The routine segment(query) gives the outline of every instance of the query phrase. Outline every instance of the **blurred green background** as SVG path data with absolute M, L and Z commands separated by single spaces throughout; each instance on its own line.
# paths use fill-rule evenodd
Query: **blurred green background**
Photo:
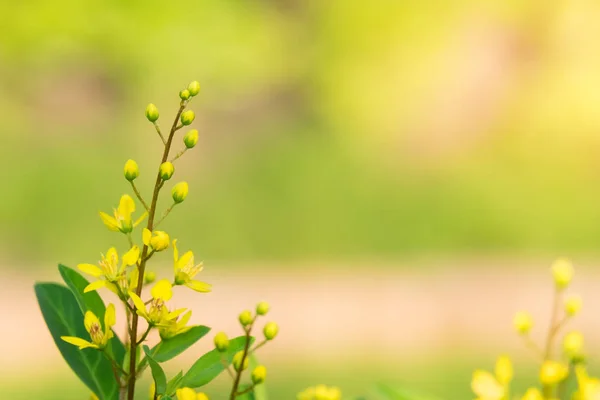
M 430 274 L 455 268 L 465 260 L 478 260 L 469 272 L 493 269 L 518 274 L 528 267 L 546 266 L 550 259 L 565 254 L 591 262 L 599 256 L 600 214 L 600 5 L 591 0 L 561 1 L 456 0 L 451 2 L 380 0 L 368 2 L 334 0 L 176 1 L 44 1 L 0 2 L 0 156 L 3 161 L 3 188 L 0 200 L 0 270 L 16 288 L 41 278 L 58 279 L 53 265 L 94 261 L 100 251 L 121 243 L 101 225 L 96 211 L 110 211 L 129 188 L 121 173 L 125 160 L 135 158 L 141 167 L 140 189 L 150 191 L 161 143 L 143 114 L 148 102 L 157 104 L 165 127 L 178 106 L 177 92 L 192 80 L 200 80 L 203 91 L 191 104 L 197 115 L 193 127 L 200 131 L 200 144 L 177 164 L 176 178 L 191 182 L 190 197 L 163 226 L 172 236 L 183 238 L 217 275 L 224 271 L 234 283 L 238 274 L 260 281 L 247 270 L 258 264 L 270 278 L 293 279 L 294 271 L 308 270 L 319 280 L 322 267 L 361 279 L 365 269 L 378 278 L 402 279 L 403 274 L 422 274 L 423 290 Z M 451 399 L 468 398 L 470 373 L 478 362 L 490 365 L 493 358 L 472 354 L 448 371 L 454 356 L 450 339 L 444 351 L 429 355 L 419 368 L 395 355 L 372 366 L 338 369 L 335 359 L 318 361 L 319 369 L 273 356 L 272 369 L 285 371 L 273 377 L 274 398 L 288 398 L 308 384 L 321 382 L 350 386 L 349 394 L 357 394 L 365 381 L 408 381 Z M 73 381 L 72 397 L 51 395 L 40 386 L 37 399 L 76 399 L 84 393 L 71 375 L 39 371 L 40 380 L 57 387 Z M 11 313 L 15 321 L 30 319 L 42 325 L 34 306 Z M 14 399 L 22 399 L 20 379 L 0 380 Z M 49 366 L 60 363 L 59 353 L 48 351 Z M 12 373 L 26 379 L 27 362 Z M 23 348 L 26 360 L 37 358 Z M 468 284 L 482 286 L 476 277 Z

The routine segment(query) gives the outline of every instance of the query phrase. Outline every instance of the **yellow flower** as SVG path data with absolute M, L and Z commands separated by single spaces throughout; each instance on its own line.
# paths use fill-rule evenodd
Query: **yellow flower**
M 176 316 L 175 319 L 171 320 L 164 326 L 159 327 L 159 334 L 162 339 L 168 339 L 180 334 L 186 332 L 192 328 L 192 326 L 187 326 L 192 313 L 191 310 L 183 314 L 178 321 Z
M 77 268 L 83 272 L 98 278 L 104 277 L 105 278 L 91 283 L 84 289 L 84 293 L 96 290 L 102 287 L 107 287 L 119 296 L 119 288 L 125 293 L 128 289 L 127 280 L 125 274 L 127 267 L 136 264 L 139 258 L 139 248 L 135 244 L 127 253 L 123 255 L 122 262 L 119 267 L 119 257 L 116 249 L 112 247 L 107 251 L 106 255 L 102 254 L 98 265 L 88 264 L 79 264 Z
M 582 307 L 582 299 L 580 296 L 576 295 L 570 295 L 565 301 L 565 310 L 566 314 L 570 316 L 574 316 L 579 313 Z
M 531 329 L 533 325 L 533 320 L 530 314 L 526 312 L 516 312 L 513 322 L 516 331 L 520 334 L 528 334 Z
M 489 372 L 481 370 L 476 370 L 473 374 L 471 385 L 473 392 L 478 396 L 478 400 L 500 400 L 504 398 L 506 394 L 506 388 Z
M 539 389 L 535 388 L 529 388 L 521 400 L 544 400 L 543 396 Z
M 586 369 L 581 363 L 575 367 L 575 371 L 577 378 L 578 386 L 578 390 L 576 394 L 573 398 L 579 400 L 600 400 L 600 381 L 596 378 L 590 378 L 587 373 Z
M 86 348 L 92 348 L 101 349 L 105 348 L 108 342 L 114 335 L 111 328 L 116 322 L 115 308 L 113 304 L 110 304 L 106 309 L 104 320 L 104 326 L 105 330 L 103 331 L 98 317 L 90 311 L 87 311 L 84 317 L 84 325 L 91 338 L 91 342 L 77 337 L 67 336 L 61 336 L 61 339 L 71 344 L 78 346 L 80 350 Z
M 566 378 L 568 374 L 568 367 L 562 363 L 557 361 L 547 360 L 542 365 L 540 371 L 540 381 L 545 385 L 553 385 L 560 382 Z
M 570 283 L 572 279 L 574 273 L 572 263 L 568 259 L 559 259 L 554 262 L 551 268 L 554 280 L 557 288 L 562 289 L 566 288 Z
M 202 263 L 196 265 L 193 252 L 191 251 L 186 252 L 183 256 L 179 257 L 179 253 L 176 244 L 177 240 L 173 240 L 174 259 L 174 263 L 175 285 L 184 285 L 198 292 L 210 292 L 212 288 L 210 284 L 193 279 L 198 273 L 202 271 L 203 267 Z
M 503 385 L 508 385 L 513 377 L 513 369 L 512 364 L 510 360 L 507 356 L 502 356 L 497 359 L 495 370 L 496 377 L 499 383 Z
M 582 356 L 583 349 L 584 343 L 584 337 L 579 331 L 573 331 L 565 335 L 563 342 L 563 348 L 565 353 L 571 358 L 578 358 Z
M 186 387 L 178 389 L 176 391 L 177 400 L 209 400 L 208 396 L 206 394 L 202 393 L 196 393 L 193 389 Z
M 152 326 L 167 326 L 181 314 L 186 310 L 184 309 L 179 309 L 172 312 L 169 312 L 165 304 L 172 296 L 172 288 L 171 284 L 168 280 L 164 279 L 157 282 L 151 290 L 152 299 L 147 309 L 142 299 L 135 292 L 128 292 L 137 310 L 137 314 L 144 318 Z
M 163 231 L 154 231 L 152 232 L 146 228 L 143 231 L 142 239 L 144 244 L 150 247 L 155 251 L 162 251 L 168 248 L 170 243 L 170 239 L 168 234 Z
M 302 392 L 297 394 L 297 400 L 341 400 L 341 392 L 339 388 L 335 387 L 329 387 L 325 385 L 318 385 L 314 387 L 310 387 L 306 389 Z
M 135 204 L 133 200 L 129 195 L 126 194 L 121 197 L 118 208 L 114 210 L 114 217 L 112 217 L 106 213 L 102 212 L 99 213 L 103 222 L 110 230 L 125 233 L 129 233 L 147 217 L 147 211 L 137 220 L 133 224 L 131 216 L 134 211 L 135 213 Z

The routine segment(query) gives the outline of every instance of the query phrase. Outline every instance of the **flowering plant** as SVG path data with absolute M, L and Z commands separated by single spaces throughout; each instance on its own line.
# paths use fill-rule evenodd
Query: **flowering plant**
M 116 246 L 108 248 L 97 263 L 80 263 L 77 269 L 91 278 L 92 283 L 74 269 L 59 264 L 59 271 L 66 285 L 51 283 L 36 283 L 35 291 L 42 314 L 53 338 L 65 361 L 92 393 L 92 399 L 109 400 L 133 400 L 136 393 L 136 383 L 148 366 L 153 378 L 151 400 L 207 400 L 207 394 L 195 392 L 225 371 L 232 377 L 232 386 L 227 399 L 261 398 L 263 391 L 257 390 L 266 378 L 266 368 L 256 362 L 255 352 L 276 337 L 279 329 L 277 323 L 269 322 L 264 325 L 261 339 L 255 339 L 253 330 L 269 309 L 269 303 L 259 302 L 254 312 L 244 311 L 238 316 L 244 334 L 230 340 L 223 331 L 214 336 L 214 349 L 201 356 L 186 372 L 182 371 L 168 379 L 160 364 L 180 354 L 209 333 L 210 327 L 188 324 L 192 311 L 185 308 L 174 309 L 168 304 L 176 287 L 201 293 L 211 292 L 211 285 L 198 279 L 204 264 L 196 262 L 193 251 L 180 253 L 177 240 L 172 240 L 168 233 L 157 228 L 171 211 L 186 200 L 190 186 L 185 182 L 176 183 L 171 190 L 172 204 L 157 218 L 159 193 L 174 175 L 176 161 L 197 145 L 199 132 L 192 128 L 182 138 L 182 150 L 173 156 L 171 151 L 178 132 L 195 120 L 195 112 L 186 108 L 201 89 L 199 83 L 195 81 L 179 92 L 179 109 L 168 132 L 163 133 L 159 124 L 159 111 L 153 103 L 147 106 L 145 114 L 154 127 L 163 145 L 163 150 L 150 200 L 146 201 L 135 183 L 141 173 L 135 160 L 126 161 L 123 172 L 139 204 L 128 194 L 123 194 L 112 214 L 100 212 L 100 218 L 107 228 L 123 236 L 126 251 L 120 254 Z M 170 277 L 157 280 L 156 273 L 148 269 L 154 255 L 170 248 L 173 252 L 173 273 Z M 125 335 L 121 338 L 114 330 L 117 320 L 117 306 L 124 310 L 126 326 Z M 107 290 L 116 296 L 116 303 L 105 304 L 99 294 L 99 290 Z M 158 332 L 161 341 L 149 347 L 148 336 L 153 330 Z M 245 381 L 242 374 L 253 363 L 249 381 Z M 149 296 L 142 291 L 150 285 Z M 146 226 L 140 231 L 135 229 L 142 224 Z

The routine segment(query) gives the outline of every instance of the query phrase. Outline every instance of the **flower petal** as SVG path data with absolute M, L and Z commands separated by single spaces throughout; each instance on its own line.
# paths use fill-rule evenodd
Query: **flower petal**
M 176 264 L 178 260 L 179 256 L 179 253 L 176 245 L 177 241 L 177 239 L 174 239 L 172 243 L 173 247 L 174 260 L 174 264 Z
M 97 348 L 98 347 L 94 344 L 81 338 L 69 336 L 61 336 L 61 339 L 66 342 L 74 345 L 79 347 L 79 349 L 83 349 L 89 347 Z
M 151 290 L 151 294 L 154 299 L 161 299 L 164 301 L 168 301 L 172 296 L 172 286 L 170 282 L 166 279 L 162 279 L 157 282 Z
M 132 291 L 136 289 L 138 284 L 139 275 L 139 271 L 137 265 L 132 271 L 130 276 L 129 283 L 129 287 Z
M 98 318 L 93 312 L 89 311 L 88 310 L 85 314 L 84 319 L 84 323 L 85 327 L 88 332 L 89 333 L 94 325 L 100 326 L 100 322 Z
M 144 212 L 134 223 L 133 226 L 136 227 L 148 216 L 148 212 Z
M 188 251 L 182 256 L 181 257 L 176 264 L 177 264 L 177 268 L 181 270 L 182 269 L 188 264 L 191 263 L 193 264 L 193 260 L 194 256 L 192 251 Z
M 114 326 L 116 322 L 116 317 L 115 308 L 114 304 L 110 303 L 106 309 L 104 321 L 105 323 L 105 328 L 108 332 L 110 329 L 110 327 Z
M 88 285 L 84 288 L 84 293 L 86 293 L 97 290 L 100 288 L 105 287 L 107 283 L 107 281 L 103 280 L 100 280 L 93 282 Z
M 171 320 L 176 319 L 176 318 L 187 310 L 186 308 L 179 308 L 181 309 L 177 309 L 169 313 L 168 314 L 166 318 L 169 320 Z
M 114 231 L 119 231 L 119 225 L 116 219 L 113 217 L 103 212 L 99 212 L 101 218 L 103 222 L 108 228 L 109 230 Z
M 146 308 L 144 303 L 138 295 L 132 292 L 129 292 L 129 295 L 138 311 L 144 314 L 146 313 Z
M 123 254 L 123 265 L 126 266 L 130 266 L 136 264 L 139 258 L 140 254 L 140 250 L 138 246 L 134 245 L 124 256 Z
M 150 244 L 150 240 L 152 236 L 152 234 L 150 230 L 146 228 L 144 228 L 142 236 L 142 240 L 144 244 L 144 245 L 149 246 Z
M 99 277 L 103 275 L 103 271 L 97 266 L 92 264 L 83 263 L 85 264 L 78 264 L 77 268 L 81 271 L 95 277 Z
M 119 215 L 123 217 L 125 219 L 130 219 L 131 215 L 135 210 L 135 204 L 131 196 L 125 194 L 121 197 L 117 211 Z
M 110 247 L 112 248 L 109 248 L 105 256 L 105 258 L 108 262 L 108 263 L 112 264 L 116 266 L 118 264 L 119 258 L 118 253 L 115 247 Z
M 192 280 L 188 282 L 185 285 L 193 290 L 198 292 L 205 293 L 210 292 L 213 286 L 207 283 L 195 280 Z

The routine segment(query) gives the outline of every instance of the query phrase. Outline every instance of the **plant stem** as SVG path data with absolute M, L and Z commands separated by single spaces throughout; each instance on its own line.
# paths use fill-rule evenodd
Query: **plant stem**
M 137 337 L 137 333 L 139 316 L 135 313 L 132 314 L 132 325 L 130 343 L 130 354 L 129 371 L 136 371 Z M 150 207 L 148 211 L 148 218 L 147 229 L 151 231 L 153 230 L 154 219 L 162 180 L 158 171 Z M 183 111 L 186 106 L 187 102 L 181 102 L 179 109 L 173 124 L 164 148 L 161 164 L 167 161 L 173 138 L 176 131 L 177 124 Z M 141 261 L 139 268 L 138 283 L 136 289 L 136 294 L 140 297 L 143 284 L 144 274 L 149 247 L 145 244 L 142 250 Z M 127 399 L 134 400 L 136 377 L 136 373 L 131 373 L 129 377 Z
M 187 151 L 187 146 L 185 149 L 180 151 L 177 155 L 170 160 L 171 163 L 175 162 L 178 159 Z
M 130 181 L 132 188 L 136 196 L 142 204 L 146 210 L 148 212 L 149 212 L 149 208 L 147 204 L 143 199 L 139 191 L 135 185 L 136 184 L 132 181 Z
M 234 400 L 239 393 L 237 392 L 238 390 L 244 368 L 245 360 L 248 354 L 250 345 L 250 334 L 254 321 L 245 329 L 246 334 L 245 337 L 245 344 L 239 370 L 236 370 L 236 375 L 230 396 L 230 400 Z
M 166 145 L 166 142 L 162 134 L 159 126 L 157 122 L 154 122 L 153 124 L 164 145 Z
M 546 344 L 543 355 L 543 360 L 546 361 L 551 359 L 552 355 L 552 349 L 554 341 L 556 334 L 563 323 L 563 321 L 558 321 L 558 313 L 560 308 L 561 300 L 561 290 L 557 287 L 554 292 L 553 306 L 552 311 L 549 329 L 546 341 Z M 544 399 L 545 398 L 549 399 L 553 397 L 554 393 L 554 385 L 544 385 L 543 390 Z

